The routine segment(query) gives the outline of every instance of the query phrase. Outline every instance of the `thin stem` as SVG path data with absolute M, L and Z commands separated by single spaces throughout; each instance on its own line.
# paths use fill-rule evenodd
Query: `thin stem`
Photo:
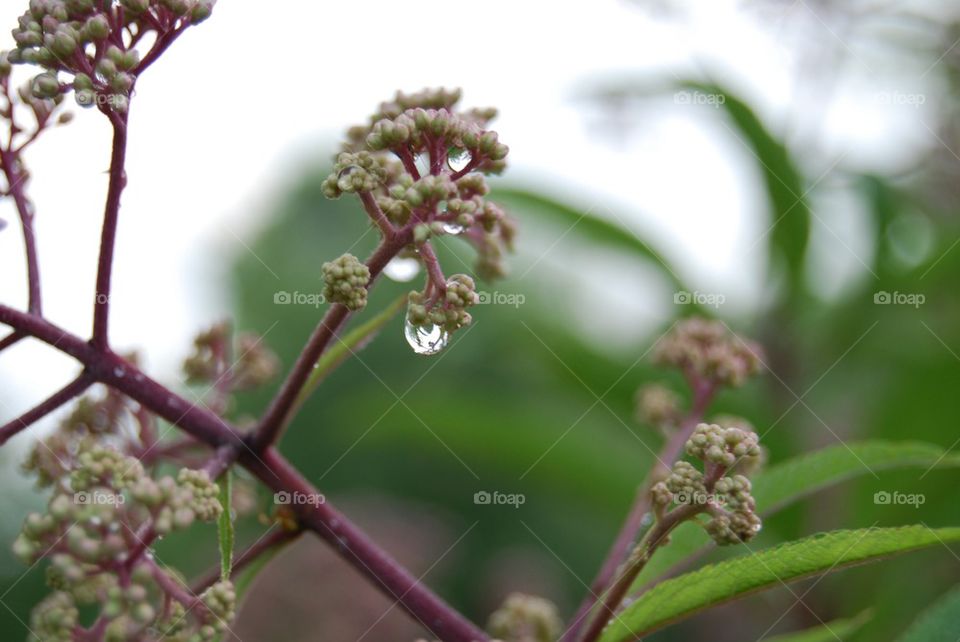
M 581 602 L 566 632 L 561 638 L 561 642 L 570 642 L 577 639 L 598 599 L 609 587 L 619 567 L 627 555 L 643 525 L 644 519 L 650 508 L 650 487 L 670 469 L 682 452 L 684 445 L 703 416 L 715 393 L 715 386 L 709 382 L 691 381 L 694 395 L 690 410 L 681 422 L 677 430 L 664 445 L 655 464 L 643 484 L 639 487 L 630 511 L 597 575 L 591 585 L 588 593 Z
M 373 222 L 379 227 L 385 238 L 390 239 L 396 232 L 396 230 L 391 222 L 388 220 L 371 192 L 359 192 L 359 196 L 365 210 Z
M 0 163 L 7 180 L 9 194 L 13 197 L 22 227 L 27 268 L 28 284 L 28 310 L 33 314 L 42 315 L 42 306 L 39 264 L 35 232 L 31 207 L 24 190 L 25 177 L 19 171 L 17 167 L 18 159 L 16 153 L 7 148 L 0 148 Z
M 81 394 L 94 383 L 93 378 L 85 372 L 74 380 L 32 409 L 19 417 L 0 427 L 0 447 L 11 438 L 41 419 L 64 405 Z
M 316 363 L 350 315 L 350 310 L 341 304 L 335 304 L 330 307 L 313 332 L 305 347 L 298 357 L 291 372 L 268 407 L 256 430 L 250 445 L 256 451 L 275 443 L 288 422 L 301 390 L 308 381 Z M 401 250 L 412 241 L 412 230 L 407 227 L 388 238 L 384 239 L 366 263 L 370 273 L 371 286 L 387 263 Z
M 627 594 L 634 581 L 650 559 L 657 548 L 668 541 L 667 536 L 677 525 L 708 509 L 703 504 L 689 504 L 678 507 L 665 515 L 650 529 L 627 560 L 624 571 L 618 577 L 604 597 L 600 609 L 595 615 L 584 635 L 580 638 L 581 642 L 595 642 L 609 622 L 616 614 L 618 608 Z
M 239 554 L 234 561 L 231 570 L 231 578 L 235 578 L 243 570 L 263 555 L 282 547 L 299 538 L 303 531 L 281 528 L 272 533 L 259 539 Z M 193 585 L 192 591 L 197 594 L 201 593 L 215 583 L 221 579 L 221 569 L 218 565 L 210 570 Z
M 14 345 L 26 337 L 18 331 L 13 331 L 7 336 L 4 339 L 0 340 L 0 352 Z
M 94 315 L 93 344 L 99 348 L 106 348 L 108 344 L 109 301 L 111 289 L 112 268 L 120 206 L 120 198 L 126 183 L 125 166 L 127 139 L 127 115 L 112 114 L 110 118 L 113 125 L 113 140 L 108 190 L 105 207 L 98 266 Z

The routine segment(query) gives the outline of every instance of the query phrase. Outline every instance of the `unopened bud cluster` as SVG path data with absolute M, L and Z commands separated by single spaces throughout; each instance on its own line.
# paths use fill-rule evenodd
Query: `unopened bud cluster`
M 221 322 L 198 334 L 193 340 L 193 352 L 185 359 L 183 367 L 188 383 L 202 385 L 222 391 L 240 391 L 253 389 L 270 381 L 278 373 L 279 359 L 264 343 L 262 337 L 251 333 L 241 333 L 234 337 L 230 323 Z
M 451 333 L 471 323 L 472 317 L 465 309 L 478 303 L 479 299 L 473 279 L 463 274 L 456 274 L 448 280 L 444 291 L 432 299 L 423 293 L 414 291 L 409 294 L 408 301 L 407 319 L 410 324 L 416 326 L 438 326 Z
M 199 597 L 207 607 L 188 610 L 191 604 L 179 604 L 164 589 L 181 582 L 154 562 L 148 549 L 152 538 L 189 527 L 196 521 L 214 521 L 222 511 L 217 488 L 205 471 L 184 468 L 174 477 L 151 478 L 140 461 L 100 442 L 114 433 L 97 424 L 104 420 L 105 404 L 87 401 L 71 417 L 70 432 L 84 436 L 60 454 L 67 458 L 58 469 L 42 468 L 54 490 L 45 512 L 28 515 L 12 549 L 28 565 L 47 559 L 47 583 L 55 591 L 35 607 L 31 620 L 33 631 L 46 640 L 74 640 L 79 608 L 99 605 L 105 640 L 131 641 L 145 639 L 149 630 L 170 631 L 162 637 L 168 640 L 211 640 L 224 630 L 226 620 L 233 615 L 235 596 L 229 583 L 218 585 Z
M 690 318 L 678 322 L 675 328 L 658 343 L 654 357 L 658 363 L 678 368 L 688 376 L 709 381 L 716 385 L 739 386 L 750 376 L 760 371 L 761 363 L 759 347 L 734 335 L 721 322 L 699 318 Z
M 354 311 L 362 309 L 366 306 L 370 273 L 369 268 L 356 257 L 351 254 L 344 254 L 335 260 L 323 264 L 322 271 L 324 282 L 324 297 L 330 303 L 339 303 Z
M 679 397 L 675 392 L 664 386 L 656 384 L 651 384 L 642 387 L 637 391 L 635 399 L 636 417 L 638 421 L 655 427 L 664 433 L 669 433 L 675 428 L 680 419 L 681 414 Z
M 737 427 L 725 428 L 715 424 L 698 424 L 685 446 L 686 454 L 703 461 L 705 473 L 686 461 L 680 461 L 675 464 L 666 478 L 652 486 L 651 495 L 660 518 L 671 504 L 692 505 L 710 517 L 703 527 L 718 545 L 725 545 L 748 541 L 760 530 L 761 521 L 755 512 L 755 503 L 751 494 L 751 483 L 743 474 L 729 474 L 740 462 L 760 458 L 761 452 L 756 433 Z
M 123 46 L 135 33 L 137 42 L 148 32 L 167 35 L 189 25 L 201 22 L 211 15 L 216 0 L 44 0 L 31 0 L 27 11 L 20 17 L 18 25 L 12 33 L 18 47 L 5 55 L 5 63 L 0 64 L 0 75 L 7 63 L 25 63 L 37 65 L 46 70 L 32 80 L 32 93 L 39 99 L 54 99 L 73 87 L 78 104 L 85 107 L 98 106 L 118 112 L 126 112 L 141 63 L 140 54 L 135 48 Z
M 484 175 L 501 173 L 509 150 L 486 125 L 497 113 L 492 109 L 459 110 L 460 90 L 435 89 L 409 94 L 398 92 L 393 100 L 383 103 L 367 124 L 351 128 L 342 152 L 337 156 L 334 169 L 323 183 L 324 194 L 333 199 L 347 193 L 360 194 L 368 212 L 388 235 L 391 228 L 413 236 L 405 255 L 427 260 L 420 249 L 437 236 L 460 235 L 477 250 L 476 273 L 482 278 L 491 279 L 505 276 L 504 251 L 511 248 L 517 228 L 500 207 L 486 199 L 489 189 Z M 436 325 L 452 331 L 469 323 L 470 317 L 464 310 L 476 301 L 474 281 L 459 274 L 448 281 L 430 282 L 421 293 L 411 296 L 408 320 L 415 325 Z M 365 301 L 365 289 L 338 279 L 329 299 L 359 308 Z
M 518 593 L 513 593 L 508 596 L 502 606 L 492 614 L 489 620 L 488 627 L 491 634 L 504 642 L 555 642 L 563 629 L 555 605 L 550 601 L 540 597 Z

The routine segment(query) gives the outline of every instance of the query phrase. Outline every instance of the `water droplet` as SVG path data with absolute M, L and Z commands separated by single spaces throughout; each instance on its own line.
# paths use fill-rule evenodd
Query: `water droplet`
M 414 279 L 420 271 L 420 263 L 418 259 L 410 257 L 395 257 L 384 267 L 383 272 L 386 277 L 396 282 L 408 282 Z
M 465 150 L 455 149 L 449 151 L 447 162 L 450 169 L 454 172 L 460 172 L 469 164 L 472 159 L 471 155 Z
M 113 372 L 114 376 L 118 378 L 123 378 L 126 374 L 123 368 L 117 367 L 116 367 Z
M 464 232 L 466 228 L 458 223 L 454 222 L 447 222 L 443 224 L 443 229 L 447 234 L 454 235 L 458 235 Z
M 420 176 L 422 177 L 431 174 L 430 161 L 429 154 L 423 153 L 417 155 L 414 159 L 414 163 Z
M 449 333 L 439 326 L 435 325 L 418 326 L 414 325 L 407 321 L 405 325 L 405 337 L 415 353 L 422 355 L 433 355 L 438 353 L 444 349 L 448 343 L 449 339 Z

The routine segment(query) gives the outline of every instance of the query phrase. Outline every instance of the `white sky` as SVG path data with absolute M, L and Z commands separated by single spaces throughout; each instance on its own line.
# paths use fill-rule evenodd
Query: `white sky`
M 683 22 L 668 22 L 617 1 L 347 2 L 221 0 L 211 20 L 188 33 L 140 80 L 132 111 L 128 173 L 114 274 L 112 337 L 117 349 L 140 348 L 152 373 L 171 377 L 197 328 L 231 310 L 219 281 L 230 256 L 241 252 L 267 217 L 275 191 L 307 161 L 329 151 L 345 126 L 358 122 L 393 91 L 443 85 L 463 86 L 466 104 L 501 108 L 497 129 L 511 148 L 511 177 L 558 188 L 597 212 L 618 211 L 629 225 L 659 239 L 695 286 L 725 293 L 734 310 L 756 304 L 764 256 L 756 240 L 765 228 L 763 191 L 748 153 L 709 107 L 665 105 L 639 128 L 635 137 L 617 144 L 599 135 L 575 97 L 594 78 L 714 69 L 756 104 L 773 127 L 785 126 L 799 96 L 793 79 L 803 62 L 777 25 L 803 22 L 834 46 L 847 47 L 802 1 L 780 11 L 746 15 L 729 0 L 690 3 L 691 15 Z M 47 134 L 29 155 L 48 317 L 84 336 L 90 326 L 97 249 L 109 151 L 109 131 L 101 114 L 80 109 L 72 125 Z M 918 120 L 929 106 L 885 105 L 876 92 L 922 90 L 920 74 L 911 70 L 892 85 L 869 68 L 875 64 L 854 54 L 850 80 L 823 101 L 815 115 L 828 152 L 804 169 L 817 178 L 843 153 L 844 161 L 884 169 L 894 165 L 929 136 Z M 0 417 L 27 407 L 75 371 L 69 361 L 30 346 L 19 346 L 0 357 Z M 838 275 L 858 271 L 856 237 L 862 230 L 848 206 L 825 201 L 824 255 Z M 26 293 L 19 229 L 11 205 L 0 202 L 0 216 L 11 223 L 0 235 L 0 301 L 23 306 Z M 27 2 L 7 2 L 0 9 L 2 43 Z M 793 123 L 801 134 L 810 122 Z

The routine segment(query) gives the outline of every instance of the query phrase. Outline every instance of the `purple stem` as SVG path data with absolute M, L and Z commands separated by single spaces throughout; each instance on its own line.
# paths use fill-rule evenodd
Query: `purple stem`
M 298 538 L 302 534 L 302 530 L 290 530 L 281 528 L 268 535 L 263 537 L 247 548 L 236 557 L 231 569 L 231 578 L 235 578 L 241 571 L 261 556 Z M 193 593 L 199 594 L 221 579 L 221 569 L 218 564 L 192 586 Z
M 13 197 L 22 226 L 27 267 L 29 295 L 28 300 L 28 310 L 33 314 L 42 314 L 41 289 L 38 256 L 32 210 L 24 192 L 25 177 L 18 172 L 16 154 L 7 148 L 0 148 L 0 163 L 7 179 L 9 192 Z
M 94 383 L 93 378 L 85 372 L 74 380 L 32 409 L 19 417 L 0 427 L 0 446 L 4 445 L 8 440 L 31 425 L 67 403 L 82 393 Z
M 694 394 L 692 406 L 676 431 L 663 447 L 654 466 L 643 484 L 639 487 L 630 511 L 597 575 L 591 585 L 588 594 L 584 597 L 567 630 L 561 638 L 560 642 L 571 642 L 577 639 L 591 612 L 603 594 L 610 586 L 621 564 L 627 557 L 643 525 L 644 518 L 650 509 L 650 486 L 672 467 L 682 452 L 684 445 L 703 416 L 715 393 L 715 387 L 712 383 L 691 379 Z
M 105 349 L 108 345 L 109 302 L 111 287 L 112 267 L 119 214 L 121 195 L 126 183 L 125 164 L 127 137 L 127 115 L 110 114 L 110 118 L 114 131 L 111 157 L 110 174 L 102 231 L 96 287 L 93 334 L 92 342 L 97 348 Z

